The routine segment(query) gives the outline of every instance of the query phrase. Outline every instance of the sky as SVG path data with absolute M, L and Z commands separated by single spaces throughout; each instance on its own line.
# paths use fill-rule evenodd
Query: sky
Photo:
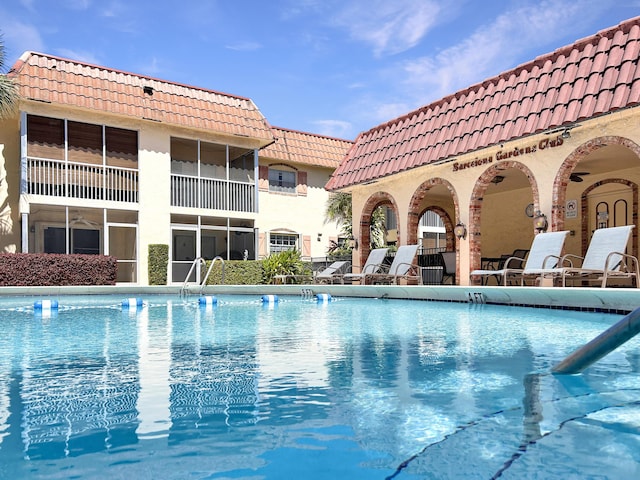
M 178 0 L 2 0 L 0 7 L 0 32 L 5 49 L 5 71 L 26 51 L 31 50 L 252 99 L 272 126 L 352 140 L 360 133 L 470 86 L 640 14 L 640 0 Z

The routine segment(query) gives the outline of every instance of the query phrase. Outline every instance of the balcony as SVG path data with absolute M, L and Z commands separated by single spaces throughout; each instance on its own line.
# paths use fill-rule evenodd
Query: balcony
M 129 168 L 90 164 L 57 160 L 28 157 L 26 163 L 25 183 L 23 191 L 28 194 L 91 200 L 99 200 L 134 203 L 138 203 L 138 170 Z
M 255 190 L 255 184 L 251 183 L 208 178 L 201 178 L 194 176 L 171 174 L 171 206 L 220 210 L 226 210 L 252 213 L 256 211 Z

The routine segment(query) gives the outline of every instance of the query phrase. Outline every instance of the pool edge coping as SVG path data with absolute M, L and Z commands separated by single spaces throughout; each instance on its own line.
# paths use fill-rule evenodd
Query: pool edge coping
M 241 295 L 288 295 L 311 296 L 321 293 L 339 297 L 381 298 L 505 305 L 541 308 L 619 313 L 628 313 L 640 307 L 640 288 L 599 288 L 577 287 L 566 288 L 554 287 L 443 286 L 401 285 L 360 285 L 300 284 L 298 285 L 214 285 L 205 287 L 201 294 L 212 295 L 234 294 Z M 43 296 L 86 295 L 180 295 L 183 287 L 179 285 L 160 286 L 114 285 L 110 286 L 30 286 L 0 287 L 0 296 Z M 200 286 L 186 288 L 186 293 L 190 295 L 200 295 Z

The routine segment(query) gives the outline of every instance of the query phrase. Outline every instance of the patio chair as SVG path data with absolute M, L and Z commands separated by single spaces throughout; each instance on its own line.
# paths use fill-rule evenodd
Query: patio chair
M 527 277 L 550 278 L 554 280 L 559 278 L 563 287 L 567 285 L 567 281 L 574 282 L 579 281 L 587 284 L 598 283 L 604 288 L 610 279 L 632 279 L 635 283 L 636 288 L 640 287 L 639 283 L 640 271 L 637 257 L 624 253 L 633 229 L 633 225 L 597 229 L 593 234 L 586 253 L 584 257 L 571 254 L 564 255 L 556 268 L 538 269 L 527 272 L 523 275 L 523 279 Z M 581 262 L 580 266 L 574 265 Z
M 549 269 L 554 268 L 558 265 L 568 231 L 559 231 L 557 232 L 546 232 L 537 234 L 534 238 L 528 255 L 522 267 L 523 258 L 519 257 L 511 257 L 506 259 L 502 268 L 495 270 L 475 270 L 470 273 L 470 277 L 478 277 L 485 278 L 489 276 L 496 276 L 496 279 L 501 279 L 504 286 L 507 286 L 509 282 L 515 279 L 521 279 L 523 272 L 528 272 L 541 269 Z
M 446 284 L 446 279 L 450 279 L 452 286 L 456 284 L 456 251 L 448 251 L 440 253 L 443 265 L 442 284 Z
M 365 284 L 378 283 L 393 283 L 397 284 L 399 279 L 411 279 L 409 278 L 419 279 L 419 268 L 415 260 L 419 245 L 404 245 L 399 247 L 391 264 L 386 271 L 382 271 L 377 273 L 369 273 L 365 274 L 364 281 Z
M 372 250 L 369 255 L 360 273 L 347 273 L 339 277 L 341 282 L 341 283 L 357 281 L 362 282 L 366 274 L 379 272 L 383 265 L 384 260 L 389 249 L 385 247 Z
M 351 262 L 347 261 L 336 261 L 331 264 L 323 270 L 316 273 L 313 278 L 314 283 L 331 283 L 340 282 L 342 277 L 350 267 Z

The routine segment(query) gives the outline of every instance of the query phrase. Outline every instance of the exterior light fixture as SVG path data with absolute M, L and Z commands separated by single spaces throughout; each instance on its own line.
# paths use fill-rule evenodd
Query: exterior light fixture
M 505 177 L 501 175 L 496 175 L 491 181 L 491 183 L 496 184 L 496 185 L 504 181 Z
M 358 250 L 359 246 L 357 238 L 356 238 L 352 236 L 349 240 L 349 244 L 351 249 L 353 249 Z
M 561 136 L 563 139 L 567 139 L 571 137 L 570 131 L 569 129 L 565 129 L 562 133 Z
M 459 239 L 466 239 L 467 234 L 467 230 L 465 224 L 461 222 L 458 222 L 454 228 L 454 235 Z
M 537 232 L 543 232 L 547 231 L 548 227 L 548 221 L 546 215 L 539 210 L 537 210 L 533 220 L 534 227 Z

